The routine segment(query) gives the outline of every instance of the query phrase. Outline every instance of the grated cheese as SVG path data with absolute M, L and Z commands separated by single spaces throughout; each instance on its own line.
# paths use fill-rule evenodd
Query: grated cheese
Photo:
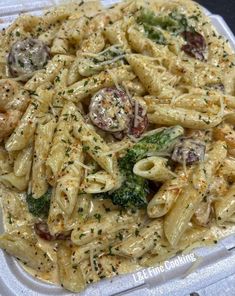
M 138 101 L 135 101 L 135 105 L 134 116 L 134 127 L 135 129 L 138 125 L 138 119 L 140 119 L 136 117 L 138 116 L 139 105 Z
M 78 160 L 75 160 L 74 163 L 77 164 L 82 167 L 88 170 L 92 170 L 92 168 L 91 167 L 86 165 Z
M 131 100 L 132 96 L 131 96 L 127 86 L 123 85 L 122 85 L 126 93 L 130 100 Z
M 114 58 L 110 60 L 101 62 L 98 64 L 99 66 L 108 65 L 113 63 L 119 60 L 124 58 L 125 56 L 126 55 L 121 55 L 119 56 Z
M 223 118 L 224 114 L 225 108 L 224 102 L 224 98 L 221 96 L 219 96 L 221 111 L 220 109 L 220 114 Z
M 92 248 L 91 248 L 89 253 L 89 257 L 92 271 L 93 273 L 97 274 L 94 263 L 94 252 Z
M 149 136 L 153 135 L 157 132 L 159 132 L 167 128 L 165 127 L 160 127 L 162 128 L 158 128 L 147 132 L 142 135 L 139 139 L 140 140 L 147 136 Z
M 178 175 L 174 172 L 170 170 L 169 171 L 169 175 L 170 173 L 173 177 L 178 178 Z
M 118 44 L 116 45 L 112 45 L 114 46 L 109 47 L 102 51 L 98 53 L 84 52 L 80 53 L 80 55 L 90 57 L 95 57 L 93 58 L 101 56 L 108 51 L 110 51 L 110 50 L 116 53 L 120 53 L 119 52 L 117 48 L 119 47 L 120 49 L 122 46 Z
M 114 77 L 114 73 L 109 69 L 106 69 L 106 70 L 110 76 L 114 83 L 116 88 L 119 90 L 122 90 L 118 83 L 118 82 L 115 76 Z
M 182 163 L 184 173 L 187 178 L 188 174 L 186 163 L 186 151 L 183 151 L 183 165 Z
M 120 151 L 124 150 L 130 146 L 128 144 L 126 148 L 125 145 L 123 148 L 123 146 L 113 150 L 111 150 L 107 152 L 101 152 L 100 155 L 105 156 L 110 155 L 108 154 L 112 154 L 112 155 Z
M 140 139 L 141 138 L 138 139 L 133 136 L 129 134 L 127 134 L 128 138 L 130 138 L 133 142 L 137 143 Z

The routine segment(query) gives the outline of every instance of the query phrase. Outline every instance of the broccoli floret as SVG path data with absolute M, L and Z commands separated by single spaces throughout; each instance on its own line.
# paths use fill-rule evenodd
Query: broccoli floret
M 113 204 L 118 205 L 124 207 L 135 208 L 139 208 L 147 206 L 147 202 L 146 197 L 149 192 L 149 190 L 148 181 L 132 173 L 130 173 L 125 179 L 122 184 L 121 187 L 110 194 L 108 192 L 106 193 L 97 194 L 97 196 L 95 197 L 106 199 L 106 198 L 110 198 L 112 200 Z
M 104 68 L 105 64 L 111 64 L 114 58 L 120 58 L 120 60 L 123 60 L 125 52 L 124 51 L 120 46 L 111 46 L 98 54 L 96 57 L 92 58 L 85 58 L 84 62 L 82 62 L 78 68 L 79 73 L 84 76 L 87 76 L 95 74 L 98 72 L 102 71 Z
M 133 167 L 136 162 L 141 159 L 145 157 L 149 152 L 166 151 L 170 149 L 173 145 L 178 137 L 183 135 L 184 131 L 182 127 L 176 125 L 175 127 L 164 129 L 153 134 L 145 137 L 137 143 L 130 149 L 128 151 L 124 157 L 119 160 L 119 165 L 120 171 L 123 176 L 123 181 L 121 187 L 111 193 L 107 192 L 105 193 L 97 194 L 96 197 L 101 198 L 110 198 L 114 204 L 119 205 L 123 207 L 127 207 L 138 208 L 146 206 L 147 202 L 146 198 L 149 191 L 148 181 L 139 176 L 135 175 L 133 172 Z
M 157 132 L 154 134 L 145 137 L 137 143 L 130 149 L 129 149 L 124 157 L 119 160 L 119 166 L 122 172 L 129 170 L 133 171 L 132 170 L 135 163 L 140 160 L 147 156 L 148 153 L 161 152 L 165 152 L 169 150 L 175 142 L 176 139 L 184 134 L 184 129 L 180 126 L 174 126 L 176 127 L 167 128 Z
M 166 45 L 167 43 L 165 38 L 162 32 L 155 27 L 144 23 L 143 25 L 146 36 L 154 42 L 159 44 Z
M 171 28 L 168 30 L 178 35 L 179 34 L 185 31 L 194 31 L 194 28 L 188 24 L 188 22 L 187 17 L 183 14 L 180 13 L 176 11 L 173 11 L 173 12 L 169 14 L 169 17 L 174 20 L 177 24 L 176 26 L 169 27 Z
M 148 24 L 152 26 L 158 26 L 163 29 L 167 30 L 169 28 L 177 26 L 177 21 L 169 16 L 161 16 L 155 15 L 155 13 L 154 12 L 147 9 L 142 9 L 140 13 L 140 15 L 137 19 L 137 22 L 140 23 L 144 23 Z
M 186 16 L 176 11 L 174 11 L 167 16 L 156 15 L 154 12 L 147 9 L 141 9 L 139 16 L 137 18 L 137 23 L 143 25 L 145 33 L 146 33 L 148 38 L 149 38 L 155 42 L 161 44 L 166 44 L 166 41 L 161 31 L 156 28 L 159 28 L 171 32 L 177 35 L 185 31 L 191 31 L 192 29 L 193 28 L 188 25 L 188 22 Z
M 34 216 L 43 218 L 47 218 L 49 213 L 50 203 L 51 196 L 52 190 L 50 187 L 47 192 L 44 195 L 37 199 L 33 198 L 32 194 L 28 194 L 26 197 L 26 201 L 28 205 L 28 209 L 30 213 Z

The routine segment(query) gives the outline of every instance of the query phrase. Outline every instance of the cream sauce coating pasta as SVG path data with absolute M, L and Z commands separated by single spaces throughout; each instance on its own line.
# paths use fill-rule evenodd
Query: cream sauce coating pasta
M 145 266 L 151 266 L 171 257 L 180 251 L 190 250 L 198 246 L 216 243 L 220 238 L 235 232 L 235 131 L 235 56 L 226 39 L 217 32 L 199 5 L 191 0 L 127 0 L 106 9 L 97 1 L 83 1 L 55 7 L 41 16 L 20 15 L 13 24 L 0 33 L 1 48 L 0 91 L 0 200 L 4 221 L 5 233 L 0 235 L 0 248 L 17 258 L 28 272 L 41 279 L 59 285 L 73 292 L 81 292 L 87 285 L 105 278 L 131 272 Z

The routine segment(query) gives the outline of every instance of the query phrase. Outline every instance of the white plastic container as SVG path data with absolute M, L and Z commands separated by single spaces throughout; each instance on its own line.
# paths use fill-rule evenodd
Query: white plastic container
M 194 263 L 192 259 L 187 261 L 184 257 L 174 258 L 166 262 L 162 270 L 158 269 L 154 270 L 151 268 L 137 273 L 120 276 L 110 279 L 103 280 L 96 284 L 91 285 L 83 292 L 78 295 L 84 296 L 115 296 L 122 295 L 143 296 L 157 295 L 178 296 L 189 295 L 195 291 L 201 296 L 223 295 L 224 296 L 235 296 L 235 234 L 220 241 L 213 247 L 202 248 L 192 251 L 190 258 L 198 258 Z M 24 271 L 15 259 L 0 250 L 0 296 L 38 296 L 49 295 L 54 296 L 77 295 L 64 290 L 60 287 L 48 284 L 34 278 Z M 0 0 L 0 29 L 7 27 L 21 12 L 29 12 L 33 14 L 41 14 L 42 10 L 60 3 L 60 0 Z M 205 10 L 219 33 L 227 38 L 235 51 L 235 37 L 221 16 L 211 14 L 209 11 Z M 108 6 L 119 1 L 117 0 L 104 0 L 103 3 Z M 0 214 L 0 232 L 4 231 Z

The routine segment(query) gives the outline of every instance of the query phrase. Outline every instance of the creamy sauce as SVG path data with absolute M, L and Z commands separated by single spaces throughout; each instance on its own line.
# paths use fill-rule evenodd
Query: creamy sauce
M 48 254 L 54 265 L 54 267 L 52 271 L 50 272 L 39 272 L 27 266 L 26 266 L 20 262 L 20 264 L 24 270 L 30 274 L 34 277 L 38 278 L 46 282 L 59 285 L 60 284 L 58 276 L 57 260 L 56 251 L 56 243 L 54 242 L 49 242 L 38 238 L 38 242 L 37 245 L 44 251 Z
M 219 240 L 226 237 L 230 235 L 234 235 L 235 233 L 235 225 L 232 225 L 232 223 L 227 223 L 223 225 L 225 226 L 219 226 L 215 224 L 210 227 L 211 231 L 215 236 L 217 239 L 218 240 Z
M 57 242 L 49 242 L 38 237 L 37 236 L 38 241 L 37 246 L 47 253 L 54 265 L 53 271 L 49 272 L 40 272 L 33 269 L 23 264 L 22 262 L 18 261 L 22 268 L 28 273 L 34 277 L 46 282 L 59 285 L 58 271 L 57 264 L 57 256 L 56 252 Z M 113 210 L 117 208 L 117 206 L 114 206 L 110 200 L 103 200 L 105 201 L 100 200 L 90 199 L 89 201 L 89 205 L 87 209 L 87 213 L 89 217 L 93 216 L 98 213 L 102 215 L 106 213 L 105 209 L 109 209 Z M 8 210 L 4 210 L 6 211 L 2 211 L 3 215 L 3 221 L 4 231 L 8 232 L 12 231 L 15 227 L 13 226 L 17 225 L 17 227 L 24 225 L 27 223 L 33 223 L 34 219 L 29 213 L 26 221 L 20 219 L 14 220 L 14 224 L 9 224 L 9 219 Z M 21 210 L 26 211 L 26 206 L 24 200 L 24 194 L 13 192 L 11 195 L 20 200 L 21 204 Z M 9 196 L 9 191 L 2 186 L 0 186 L 1 200 L 0 198 L 2 208 L 6 209 L 6 206 L 2 206 L 6 204 L 3 200 L 3 196 Z M 69 225 L 72 229 L 74 225 L 73 225 Z
M 24 270 L 34 277 L 46 282 L 59 285 L 58 271 L 57 267 L 56 250 L 57 242 L 49 242 L 38 238 L 37 246 L 47 253 L 50 258 L 53 262 L 55 267 L 51 272 L 39 272 L 27 266 L 20 262 L 19 263 Z M 215 224 L 211 226 L 211 232 L 217 240 L 221 239 L 235 233 L 235 225 L 227 223 L 224 227 L 220 227 Z M 105 209 L 110 207 L 113 209 L 116 207 L 108 200 L 101 201 L 92 199 L 90 202 L 89 212 L 89 216 L 93 216 L 96 212 L 97 213 L 105 214 Z M 13 227 L 9 223 L 9 219 L 6 212 L 3 211 L 3 219 L 4 229 L 7 231 L 11 231 Z M 126 265 L 122 263 L 122 267 L 119 271 L 120 274 L 127 272 L 130 272 L 134 270 L 133 266 L 127 269 L 121 270 Z M 22 225 L 26 221 L 18 220 L 16 225 Z M 195 244 L 194 248 L 200 247 L 200 244 Z M 22 201 L 22 194 L 18 194 L 18 195 Z
M 24 198 L 24 194 L 19 194 L 13 191 L 8 190 L 0 186 L 0 199 L 3 210 L 3 225 L 6 232 L 10 232 L 24 225 L 32 226 L 32 232 L 28 230 L 29 237 L 35 236 L 33 228 L 36 219 L 29 214 Z M 85 224 L 87 218 L 94 218 L 99 219 L 108 212 L 119 209 L 109 200 L 101 200 L 93 199 L 88 195 L 84 194 L 84 196 L 79 196 L 79 202 L 70 218 L 63 217 L 65 222 L 61 231 L 71 230 L 78 226 Z M 116 101 L 117 108 L 112 107 L 113 98 L 111 97 L 104 102 L 103 97 L 96 98 L 94 111 L 95 119 L 101 120 L 114 131 L 121 131 L 125 130 L 127 125 L 129 112 L 125 103 L 119 100 L 119 95 Z M 20 264 L 24 270 L 33 276 L 49 283 L 60 284 L 63 278 L 59 282 L 57 263 L 57 242 L 53 241 L 46 241 L 37 237 L 37 246 L 46 253 L 54 264 L 53 270 L 49 272 L 39 272 L 21 263 Z M 35 46 L 34 50 L 42 54 L 35 55 L 35 60 L 31 63 L 25 51 L 19 51 L 17 69 L 12 69 L 18 75 L 34 71 L 41 68 L 47 61 L 48 54 L 44 47 Z M 114 264 L 116 270 L 120 273 L 130 272 L 134 270 L 140 268 L 135 258 L 129 261 L 129 258 L 113 256 L 110 259 L 108 254 L 100 254 L 99 260 L 104 266 L 109 264 L 110 269 L 105 271 L 107 277 L 113 276 L 117 273 L 112 269 Z M 88 27 L 93 34 L 97 26 L 101 28 L 112 23 L 107 23 L 109 16 L 103 17 L 99 9 L 101 5 L 97 2 L 89 2 L 84 4 L 81 11 L 75 11 L 70 17 L 71 21 L 83 15 L 90 16 L 98 15 L 96 21 L 92 20 Z M 227 236 L 235 233 L 235 225 L 229 224 L 220 227 L 214 224 L 210 229 L 210 233 L 218 240 Z M 86 280 L 89 281 L 89 273 L 91 268 L 98 281 L 100 279 L 94 266 L 93 262 L 96 261 L 91 250 L 90 254 L 90 260 L 83 260 L 79 263 Z M 136 130 L 133 134 L 137 133 L 140 128 L 145 128 L 145 121 L 141 126 L 139 123 L 144 115 L 137 102 L 135 105 L 135 116 L 133 125 Z M 175 76 L 164 76 L 165 72 L 160 75 L 164 78 L 161 80 L 156 79 L 157 84 L 162 84 L 163 88 L 170 89 L 175 82 Z M 201 81 L 205 76 L 200 76 L 198 72 L 193 73 L 194 81 L 199 88 Z M 216 74 L 205 67 L 204 71 L 207 72 L 207 79 L 212 81 Z M 115 71 L 108 69 L 107 71 L 110 75 L 118 90 L 119 86 L 115 78 Z M 152 80 L 149 84 L 149 89 L 155 90 Z M 160 96 L 164 94 L 161 89 L 158 90 Z M 16 55 L 16 47 L 11 54 Z M 22 71 L 25 63 L 26 67 L 26 72 Z M 131 227 L 137 227 L 137 224 L 132 223 Z M 182 45 L 180 40 L 178 40 L 178 47 Z M 122 116 L 117 117 L 118 110 Z M 73 11 L 71 3 L 70 11 Z M 58 75 L 55 79 L 61 79 Z M 193 247 L 199 247 L 199 243 Z M 126 13 L 124 9 L 121 13 Z M 172 6 L 169 12 L 172 12 Z M 175 5 L 180 6 L 176 2 Z M 109 40 L 107 45 L 110 45 Z M 133 252 L 137 251 L 134 248 Z M 147 221 L 144 220 L 143 224 Z
M 30 214 L 26 215 L 26 219 L 15 219 L 13 212 L 10 219 L 9 213 L 10 207 L 11 206 L 7 207 L 8 203 L 4 197 L 4 196 L 8 196 L 9 198 L 13 198 L 20 202 L 20 211 L 23 212 L 27 211 L 26 209 L 26 205 L 24 201 L 24 194 L 17 193 L 15 192 L 11 192 L 0 185 L 0 199 L 2 218 L 3 227 L 6 232 L 10 232 L 16 228 L 22 226 L 26 224 L 32 224 L 34 219 Z M 56 251 L 53 250 L 56 248 L 56 243 L 50 242 L 45 241 L 39 238 L 38 237 L 38 241 L 37 245 L 48 254 L 50 258 L 54 263 L 55 267 L 52 271 L 47 273 L 39 272 L 23 264 L 22 262 L 18 261 L 22 268 L 30 274 L 35 277 L 47 282 L 59 284 L 58 278 L 58 274 L 56 264 Z

